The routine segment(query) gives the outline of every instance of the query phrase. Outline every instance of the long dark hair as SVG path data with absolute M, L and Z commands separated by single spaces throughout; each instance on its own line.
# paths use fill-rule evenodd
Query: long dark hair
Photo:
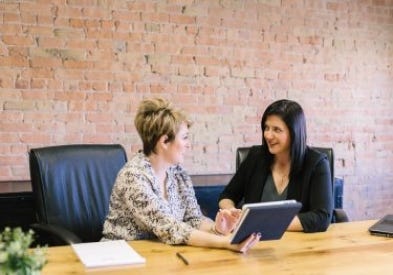
M 291 141 L 290 150 L 291 165 L 290 172 L 290 177 L 292 177 L 298 173 L 299 173 L 302 167 L 307 145 L 306 142 L 307 137 L 305 116 L 302 107 L 296 102 L 291 100 L 283 99 L 274 102 L 267 107 L 262 117 L 261 123 L 262 137 L 262 149 L 268 157 L 269 164 L 272 164 L 274 156 L 269 152 L 264 135 L 265 123 L 268 116 L 275 115 L 281 118 L 289 129 Z

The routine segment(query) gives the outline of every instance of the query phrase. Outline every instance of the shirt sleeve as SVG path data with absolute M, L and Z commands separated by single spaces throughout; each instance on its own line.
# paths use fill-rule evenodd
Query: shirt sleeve
M 309 211 L 303 212 L 298 214 L 298 217 L 302 225 L 305 232 L 317 232 L 326 231 L 330 224 L 332 215 L 333 207 L 333 200 L 331 178 L 331 174 L 329 168 L 328 159 L 324 158 L 319 161 L 314 170 L 311 176 L 311 181 L 309 187 Z
M 124 197 L 125 206 L 132 214 L 137 224 L 146 230 L 154 233 L 162 242 L 170 244 L 180 244 L 185 243 L 188 239 L 190 234 L 193 229 L 191 225 L 185 222 L 176 219 L 172 213 L 165 200 L 153 192 L 152 186 L 150 181 L 146 175 L 141 174 L 125 173 L 122 178 L 123 183 L 120 185 L 123 187 L 121 191 Z
M 249 152 L 249 153 L 245 159 L 240 165 L 238 169 L 233 176 L 220 195 L 218 201 L 225 199 L 229 199 L 233 201 L 236 207 L 244 199 L 245 193 L 245 188 L 251 180 L 251 173 L 254 169 L 256 162 L 257 164 L 256 157 L 258 153 L 256 148 L 252 147 Z

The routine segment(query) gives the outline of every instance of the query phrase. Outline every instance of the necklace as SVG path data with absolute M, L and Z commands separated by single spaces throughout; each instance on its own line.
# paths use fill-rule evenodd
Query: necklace
M 275 185 L 278 192 L 281 193 L 284 191 L 288 184 L 289 180 L 289 173 L 287 172 L 282 172 L 284 169 L 280 171 L 277 167 L 273 167 L 272 172 Z
M 286 176 L 288 175 L 285 174 L 281 175 L 281 178 L 280 185 L 283 185 L 285 181 L 285 179 L 288 177 Z
M 278 179 L 276 178 L 274 181 L 277 192 L 280 194 L 285 190 L 288 184 L 289 180 L 288 181 L 288 176 L 285 174 L 279 174 L 277 171 L 275 176 L 279 178 Z

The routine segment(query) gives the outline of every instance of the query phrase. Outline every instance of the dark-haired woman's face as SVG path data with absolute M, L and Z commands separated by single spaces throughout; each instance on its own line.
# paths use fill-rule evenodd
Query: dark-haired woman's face
M 267 116 L 264 126 L 264 130 L 263 134 L 267 144 L 270 153 L 275 155 L 284 153 L 286 154 L 290 152 L 290 145 L 291 143 L 289 130 L 285 123 L 279 116 L 275 115 Z

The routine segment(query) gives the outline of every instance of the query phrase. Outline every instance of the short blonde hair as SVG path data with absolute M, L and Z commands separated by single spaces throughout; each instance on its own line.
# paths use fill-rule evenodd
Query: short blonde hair
M 161 98 L 153 98 L 151 99 L 146 99 L 141 102 L 138 108 L 134 123 L 143 144 L 143 151 L 145 155 L 149 156 L 152 152 L 155 153 L 155 147 L 159 139 L 164 135 L 168 135 L 168 142 L 173 141 L 182 123 L 186 123 L 188 128 L 192 123 L 181 109 L 175 109 L 169 101 Z

